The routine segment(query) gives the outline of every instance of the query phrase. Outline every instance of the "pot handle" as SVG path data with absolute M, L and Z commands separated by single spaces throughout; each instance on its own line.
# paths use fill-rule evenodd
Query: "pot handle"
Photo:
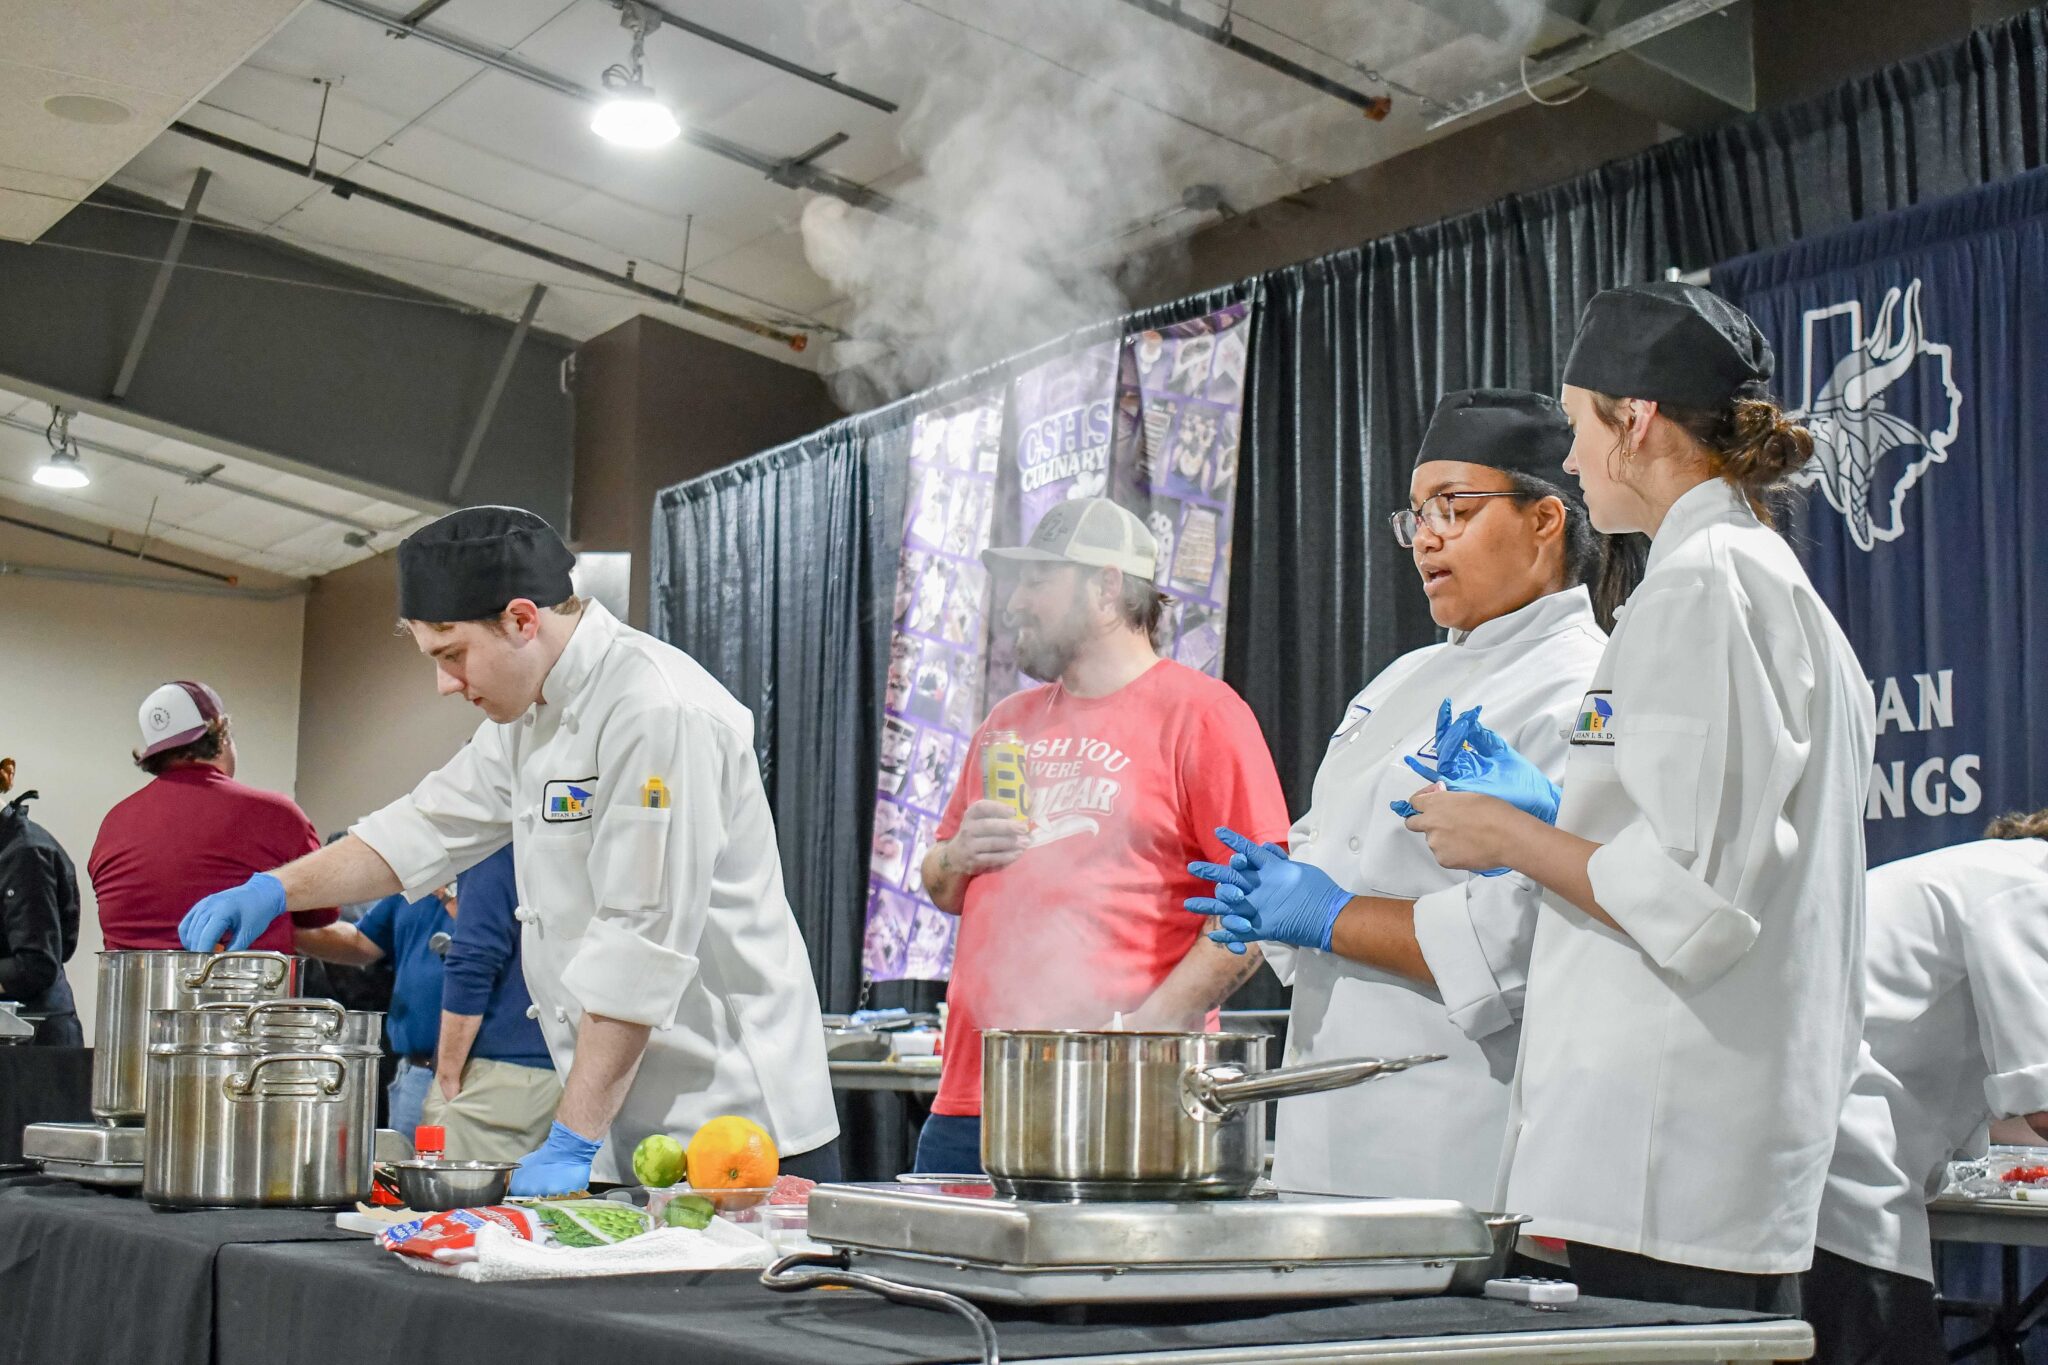
M 275 980 L 260 979 L 256 988 L 266 990 L 283 985 L 289 973 L 287 961 L 283 956 L 265 951 L 232 950 L 210 955 L 197 971 L 185 977 L 183 984 L 186 989 L 196 990 L 207 984 L 218 964 L 229 959 L 257 960 L 277 969 Z M 268 978 L 269 974 L 266 970 L 263 977 Z
M 322 1032 L 329 1038 L 337 1037 L 345 1026 L 347 1012 L 338 1002 L 324 999 L 281 999 L 256 1002 L 245 1006 L 229 1005 L 242 1013 L 240 1031 L 246 1035 L 253 1030 L 260 1014 L 285 1011 L 319 1013 L 328 1016 L 320 1025 Z
M 347 1069 L 342 1059 L 329 1055 L 318 1053 L 271 1053 L 256 1057 L 247 1070 L 230 1074 L 223 1083 L 226 1092 L 230 1099 L 245 1099 L 252 1096 L 258 1074 L 267 1066 L 284 1062 L 321 1063 L 334 1068 L 332 1077 L 318 1083 L 325 1096 L 332 1097 L 340 1093 L 346 1081 Z
M 1284 1068 L 1249 1074 L 1234 1066 L 1190 1067 L 1181 1076 L 1181 1101 L 1184 1112 L 1198 1121 L 1216 1121 L 1229 1116 L 1236 1109 L 1252 1103 L 1282 1099 L 1344 1088 L 1417 1066 L 1445 1060 L 1443 1053 L 1395 1059 L 1361 1058 Z
M 946 1292 L 904 1284 L 879 1276 L 851 1270 L 846 1253 L 796 1253 L 786 1256 L 761 1272 L 759 1283 L 777 1292 L 794 1292 L 812 1288 L 851 1288 L 867 1290 L 894 1302 L 956 1313 L 966 1319 L 974 1329 L 979 1343 L 982 1365 L 1000 1365 L 999 1347 L 993 1322 L 976 1306 L 963 1298 Z

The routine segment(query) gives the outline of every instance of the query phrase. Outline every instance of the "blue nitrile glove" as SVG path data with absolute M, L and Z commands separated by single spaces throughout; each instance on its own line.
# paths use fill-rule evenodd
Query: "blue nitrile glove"
M 1428 783 L 1442 783 L 1447 790 L 1471 792 L 1494 797 L 1554 825 L 1562 789 L 1497 733 L 1481 723 L 1479 706 L 1451 720 L 1451 702 L 1446 698 L 1440 710 L 1436 744 L 1437 765 L 1434 769 L 1409 755 L 1403 761 Z M 1415 814 L 1415 808 L 1404 800 L 1391 803 L 1392 809 L 1405 820 Z
M 1207 936 L 1235 953 L 1242 954 L 1247 944 L 1267 940 L 1328 951 L 1334 922 L 1352 896 L 1315 865 L 1294 861 L 1276 845 L 1260 845 L 1230 829 L 1218 827 L 1217 835 L 1234 853 L 1227 866 L 1199 861 L 1188 864 L 1190 872 L 1218 884 L 1215 897 L 1189 897 L 1183 904 L 1188 912 L 1220 918 L 1221 928 Z
M 1446 698 L 1440 708 L 1436 742 L 1437 766 L 1433 769 L 1410 755 L 1403 761 L 1428 783 L 1441 783 L 1446 790 L 1476 793 L 1497 798 L 1552 825 L 1555 821 L 1562 790 L 1512 745 L 1480 721 L 1480 706 L 1452 718 L 1452 703 Z M 1404 820 L 1416 815 L 1416 808 L 1404 799 L 1390 803 L 1390 808 Z M 1481 875 L 1496 876 L 1506 873 L 1507 868 L 1485 870 Z
M 179 923 L 179 939 L 187 951 L 212 952 L 224 936 L 232 935 L 228 947 L 232 952 L 249 948 L 286 909 L 287 899 L 283 884 L 270 873 L 257 873 L 240 886 L 212 894 L 195 903 Z
M 521 1160 L 511 1177 L 509 1195 L 519 1197 L 541 1197 L 567 1194 L 588 1190 L 592 1162 L 603 1144 L 602 1139 L 587 1139 L 556 1120 L 541 1147 Z

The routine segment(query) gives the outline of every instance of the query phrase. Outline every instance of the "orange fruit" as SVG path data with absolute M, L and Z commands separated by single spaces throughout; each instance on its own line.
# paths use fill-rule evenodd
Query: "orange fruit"
M 771 1135 L 760 1125 L 747 1118 L 727 1115 L 714 1118 L 698 1129 L 685 1148 L 687 1181 L 694 1190 L 752 1189 L 773 1186 L 779 1171 L 779 1154 Z

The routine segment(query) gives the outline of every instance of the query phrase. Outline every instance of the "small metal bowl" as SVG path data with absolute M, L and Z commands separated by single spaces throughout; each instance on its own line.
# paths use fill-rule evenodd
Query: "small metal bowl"
M 396 1180 L 397 1195 L 413 1212 L 433 1212 L 503 1203 L 516 1162 L 404 1160 L 385 1164 Z

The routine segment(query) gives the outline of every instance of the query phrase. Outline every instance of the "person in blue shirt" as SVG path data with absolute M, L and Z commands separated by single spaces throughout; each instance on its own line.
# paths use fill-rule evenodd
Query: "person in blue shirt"
M 386 1037 L 398 1060 L 396 1073 L 387 1090 L 389 1112 L 388 1125 L 412 1140 L 431 1084 L 441 1022 L 444 971 L 435 936 L 453 934 L 456 904 L 452 887 L 444 887 L 412 903 L 395 894 L 377 902 L 352 926 L 338 921 L 333 936 L 311 951 L 323 960 L 362 967 L 389 958 L 395 971 L 391 1003 L 385 1022 Z
M 445 963 L 435 1081 L 426 1098 L 423 1121 L 445 1127 L 447 1155 L 456 1159 L 517 1161 L 546 1140 L 561 1096 L 561 1084 L 541 1030 L 529 1013 L 532 1003 L 523 974 L 512 849 L 508 845 L 458 877 L 456 925 Z

